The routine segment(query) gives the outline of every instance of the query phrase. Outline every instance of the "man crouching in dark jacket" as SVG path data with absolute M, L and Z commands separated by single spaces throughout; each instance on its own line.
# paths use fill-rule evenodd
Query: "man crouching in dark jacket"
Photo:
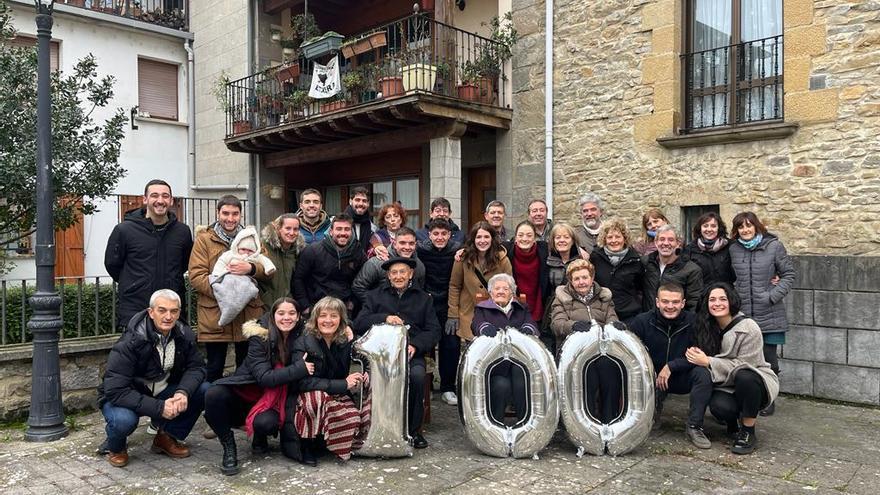
M 155 453 L 163 453 L 176 459 L 190 456 L 189 448 L 182 442 L 189 434 L 203 409 L 206 388 L 204 360 L 197 349 L 195 335 L 189 327 L 178 321 L 181 304 L 179 296 L 173 290 L 163 289 L 152 293 L 149 308 L 134 315 L 123 333 L 110 352 L 103 381 L 98 391 L 99 399 L 98 404 L 105 418 L 107 439 L 100 451 L 106 453 L 110 464 L 118 468 L 128 464 L 127 437 L 133 433 L 141 416 L 148 416 L 159 430 L 150 449 Z
M 421 289 L 412 285 L 412 280 L 416 264 L 414 259 L 398 257 L 389 259 L 381 267 L 386 270 L 388 281 L 378 288 L 368 292 L 363 309 L 353 323 L 354 331 L 360 335 L 364 334 L 375 324 L 408 325 L 409 388 L 408 403 L 408 419 L 409 431 L 415 448 L 424 448 L 429 445 L 420 432 L 424 414 L 423 404 L 424 400 L 426 374 L 425 355 L 432 352 L 440 338 L 440 327 L 435 313 L 431 296 Z
M 684 287 L 673 282 L 666 282 L 659 286 L 655 300 L 656 307 L 652 310 L 638 315 L 626 322 L 630 330 L 638 336 L 648 349 L 656 374 L 656 405 L 654 419 L 654 427 L 658 426 L 664 400 L 667 394 L 689 394 L 689 413 L 686 428 L 686 436 L 696 447 L 706 449 L 712 446 L 703 431 L 703 423 L 705 412 L 710 400 L 713 388 L 712 378 L 707 368 L 693 365 L 685 358 L 686 350 L 694 344 L 695 314 L 684 310 L 686 304 Z

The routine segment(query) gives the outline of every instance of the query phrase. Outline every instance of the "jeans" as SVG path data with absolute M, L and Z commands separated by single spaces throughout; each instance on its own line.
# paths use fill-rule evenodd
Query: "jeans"
M 209 342 L 205 344 L 207 358 L 206 369 L 206 382 L 213 382 L 221 378 L 225 367 L 228 344 L 227 342 Z M 234 342 L 235 361 L 236 367 L 240 366 L 246 357 L 248 350 L 248 341 Z
M 769 405 L 769 396 L 761 376 L 756 372 L 750 369 L 739 369 L 734 378 L 734 394 L 715 389 L 711 397 L 709 406 L 713 416 L 730 424 L 735 422 L 740 418 L 756 418 L 759 411 Z
M 136 430 L 140 417 L 136 412 L 127 408 L 115 406 L 108 402 L 102 406 L 102 413 L 106 422 L 107 447 L 110 452 L 118 453 L 127 449 L 127 438 Z M 160 416 L 151 418 L 156 426 L 172 437 L 180 441 L 185 440 L 204 409 L 204 396 L 210 384 L 203 382 L 193 395 L 188 397 L 188 406 L 186 410 L 173 419 L 168 420 Z M 177 384 L 170 384 L 155 398 L 162 400 L 170 398 L 177 390 Z
M 662 402 L 667 394 L 690 395 L 689 404 L 688 425 L 702 427 L 706 409 L 709 404 L 713 390 L 713 385 L 711 374 L 707 368 L 700 366 L 695 366 L 686 372 L 672 373 L 668 381 L 668 387 L 666 391 L 657 390 L 657 399 Z

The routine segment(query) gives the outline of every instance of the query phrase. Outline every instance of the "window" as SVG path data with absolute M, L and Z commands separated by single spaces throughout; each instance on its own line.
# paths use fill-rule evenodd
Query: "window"
M 153 118 L 171 120 L 178 120 L 178 65 L 144 59 L 138 59 L 138 98 L 139 112 Z
M 681 234 L 684 239 L 684 244 L 690 243 L 693 239 L 692 231 L 699 217 L 706 213 L 713 212 L 720 215 L 719 205 L 699 205 L 697 206 L 686 206 L 681 208 L 682 212 L 682 225 L 683 225 Z
M 741 125 L 783 119 L 783 63 L 782 0 L 688 0 L 687 5 L 687 52 L 684 56 L 686 94 L 685 101 L 685 131 Z
M 26 36 L 15 36 L 10 42 L 11 46 L 16 47 L 28 48 L 37 46 L 37 38 Z M 50 41 L 50 70 L 54 72 L 59 70 L 59 42 L 55 41 Z

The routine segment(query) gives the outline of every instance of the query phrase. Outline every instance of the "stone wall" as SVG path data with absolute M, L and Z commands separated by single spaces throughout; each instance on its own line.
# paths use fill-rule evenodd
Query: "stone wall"
M 683 28 L 682 0 L 609 0 L 601 2 L 557 0 L 555 15 L 554 155 L 555 221 L 576 221 L 577 197 L 589 190 L 603 195 L 611 214 L 621 216 L 634 228 L 643 210 L 651 205 L 662 208 L 673 222 L 680 222 L 682 206 L 717 204 L 726 220 L 739 211 L 754 210 L 795 254 L 880 255 L 880 107 L 880 13 L 875 2 L 784 0 L 785 67 L 785 121 L 799 127 L 790 137 L 668 150 L 656 140 L 675 135 L 681 118 L 680 58 Z M 514 22 L 522 35 L 513 59 L 514 118 L 511 222 L 523 217 L 525 197 L 543 193 L 543 111 L 544 2 L 540 0 L 514 0 Z
M 781 390 L 785 392 L 876 405 L 880 404 L 880 257 L 865 257 L 797 256 L 795 260 L 798 276 L 795 288 L 787 300 L 790 327 L 781 356 Z

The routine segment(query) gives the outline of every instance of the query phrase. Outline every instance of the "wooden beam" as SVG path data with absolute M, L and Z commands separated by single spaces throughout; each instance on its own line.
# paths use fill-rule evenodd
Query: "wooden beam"
M 363 129 L 374 132 L 383 132 L 389 129 L 390 127 L 379 124 L 375 124 L 364 115 L 362 114 L 354 114 L 346 117 L 346 119 L 353 128 L 359 129 Z
M 329 126 L 339 133 L 349 136 L 362 136 L 366 134 L 370 134 L 370 132 L 365 132 L 359 129 L 354 127 L 349 123 L 347 119 L 339 119 L 328 121 Z
M 304 141 L 317 144 L 322 143 L 328 142 L 328 139 L 318 135 L 309 127 L 298 127 L 291 130 Z
M 393 117 L 385 115 L 380 111 L 383 109 L 378 109 L 373 111 L 367 111 L 366 116 L 372 121 L 378 124 L 383 125 L 390 128 L 398 128 L 407 127 L 408 124 L 401 122 Z
M 429 121 L 431 119 L 418 112 L 408 105 L 400 105 L 389 107 L 391 114 L 401 120 L 412 122 L 420 123 Z
M 265 155 L 264 162 L 268 168 L 302 165 L 310 163 L 344 159 L 363 155 L 379 153 L 411 147 L 438 137 L 463 135 L 467 128 L 466 123 L 455 121 L 442 122 L 406 128 L 375 135 L 364 136 L 331 143 L 320 144 L 308 147 Z
M 483 111 L 470 110 L 421 101 L 414 103 L 414 106 L 422 113 L 430 116 L 463 121 L 472 124 L 476 124 L 499 129 L 510 129 L 510 119 L 505 118 Z

